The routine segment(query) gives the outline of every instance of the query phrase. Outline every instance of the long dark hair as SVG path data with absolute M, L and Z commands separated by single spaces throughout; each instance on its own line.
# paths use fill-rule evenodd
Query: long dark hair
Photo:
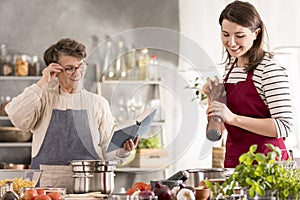
M 243 27 L 249 28 L 253 32 L 259 28 L 261 29 L 257 36 L 256 41 L 255 39 L 253 45 L 244 56 L 248 57 L 248 62 L 245 71 L 249 71 L 256 68 L 258 64 L 262 61 L 264 56 L 267 54 L 270 58 L 273 57 L 273 54 L 264 50 L 264 39 L 267 34 L 266 28 L 260 16 L 255 7 L 251 4 L 247 2 L 244 2 L 237 0 L 227 5 L 220 15 L 219 19 L 219 23 L 221 26 L 224 19 L 234 23 L 238 24 Z M 231 62 L 232 58 L 226 48 L 227 57 L 224 63 Z

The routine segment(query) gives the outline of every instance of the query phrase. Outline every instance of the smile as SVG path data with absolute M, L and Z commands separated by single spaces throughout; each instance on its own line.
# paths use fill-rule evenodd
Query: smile
M 239 51 L 241 48 L 242 47 L 238 46 L 236 47 L 229 47 L 229 50 L 235 53 Z

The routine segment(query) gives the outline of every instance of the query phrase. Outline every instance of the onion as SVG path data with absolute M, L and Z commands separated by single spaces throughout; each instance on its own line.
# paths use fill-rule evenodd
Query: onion
M 155 185 L 154 189 L 153 187 L 153 192 L 154 192 L 157 197 L 158 195 L 158 200 L 171 200 L 172 198 L 171 190 L 170 190 L 168 186 L 161 184 L 157 182 Z

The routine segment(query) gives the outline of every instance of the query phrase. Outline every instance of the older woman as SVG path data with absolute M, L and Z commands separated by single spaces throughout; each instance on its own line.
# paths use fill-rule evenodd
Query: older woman
M 107 100 L 101 96 L 87 91 L 83 87 L 83 77 L 88 66 L 85 60 L 86 56 L 86 49 L 84 45 L 70 38 L 66 38 L 59 41 L 48 48 L 44 54 L 44 60 L 47 66 L 43 71 L 43 75 L 39 81 L 24 90 L 21 94 L 14 98 L 6 107 L 6 111 L 10 119 L 15 126 L 24 130 L 30 130 L 33 132 L 32 151 L 32 159 L 31 168 L 36 169 L 45 166 L 56 166 L 53 171 L 57 173 L 56 169 L 62 166 L 69 165 L 71 160 L 125 160 L 136 146 L 137 141 L 127 140 L 124 144 L 123 148 L 109 153 L 105 151 L 110 139 L 114 123 L 111 111 Z M 57 185 L 53 182 L 46 182 L 47 185 Z M 48 178 L 53 177 L 50 172 Z M 48 174 L 45 170 L 42 175 Z

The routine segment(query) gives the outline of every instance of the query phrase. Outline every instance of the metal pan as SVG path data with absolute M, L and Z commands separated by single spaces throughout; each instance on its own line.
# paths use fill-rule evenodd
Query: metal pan
M 30 141 L 32 137 L 32 133 L 29 131 L 23 131 L 15 127 L 0 127 L 0 142 L 26 142 Z

